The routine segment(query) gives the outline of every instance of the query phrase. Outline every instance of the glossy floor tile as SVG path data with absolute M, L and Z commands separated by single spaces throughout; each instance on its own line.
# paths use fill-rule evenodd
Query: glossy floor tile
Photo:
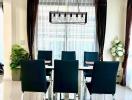
M 12 81 L 2 80 L 2 77 L 0 77 L 0 100 L 21 100 L 21 93 L 22 95 L 21 88 L 21 83 L 18 81 Z M 121 85 L 117 85 L 116 89 L 115 100 L 132 100 L 132 90 L 128 89 L 130 88 L 119 86 Z M 43 100 L 43 93 L 32 93 L 28 92 L 24 94 L 24 100 Z M 97 94 L 93 94 L 92 96 L 92 100 L 112 100 L 112 96 L 110 95 Z M 89 100 L 89 93 L 87 89 L 88 88 L 83 88 L 81 91 L 81 100 Z M 71 95 L 70 93 L 70 98 L 73 98 L 74 95 L 73 94 Z

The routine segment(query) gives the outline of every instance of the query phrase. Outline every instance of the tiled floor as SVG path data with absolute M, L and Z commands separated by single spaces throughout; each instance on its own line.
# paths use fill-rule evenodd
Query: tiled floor
M 22 95 L 21 88 L 21 83 L 16 81 L 15 83 L 15 81 L 11 81 L 3 80 L 3 81 L 0 79 L 1 81 L 0 82 L 0 100 L 21 100 L 21 93 Z M 132 100 L 132 90 L 128 89 L 127 87 L 123 87 L 119 85 L 117 85 L 116 93 L 115 96 L 115 100 Z M 24 96 L 24 100 L 42 100 L 42 96 L 43 97 L 42 93 L 25 93 Z M 105 100 L 112 100 L 112 96 L 110 95 L 103 95 L 95 94 L 93 95 L 92 96 L 92 100 L 104 100 L 105 97 Z M 89 100 L 89 94 L 87 89 L 84 90 L 86 91 L 83 91 L 84 89 L 81 91 L 82 97 L 81 95 L 81 100 Z M 3 77 L 0 77 L 1 78 Z

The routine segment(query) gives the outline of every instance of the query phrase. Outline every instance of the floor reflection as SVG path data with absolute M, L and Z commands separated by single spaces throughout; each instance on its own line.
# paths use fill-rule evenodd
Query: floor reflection
M 22 92 L 21 89 L 21 82 L 19 81 L 4 80 L 2 75 L 1 77 L 0 75 L 0 100 L 22 100 L 20 99 L 21 97 Z M 132 90 L 128 89 L 127 87 L 123 87 L 119 85 L 117 85 L 116 93 L 115 96 L 115 100 L 132 100 Z M 43 100 L 43 93 L 32 93 L 26 92 L 28 93 L 24 93 L 24 100 Z M 83 89 L 82 91 L 82 95 L 83 94 L 81 99 L 79 100 L 89 100 L 89 93 L 87 87 L 83 93 Z M 92 100 L 104 100 L 104 95 L 98 94 L 93 94 L 92 96 Z M 110 95 L 105 95 L 105 99 L 108 100 L 112 100 L 112 96 Z M 59 100 L 59 98 L 57 99 Z
M 0 83 L 2 83 L 3 79 L 3 75 L 0 75 Z

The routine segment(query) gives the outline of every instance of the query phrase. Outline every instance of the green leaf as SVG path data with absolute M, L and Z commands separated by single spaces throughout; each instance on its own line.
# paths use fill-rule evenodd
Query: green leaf
M 23 48 L 19 45 L 14 45 L 13 44 L 11 53 L 10 57 L 11 61 L 10 65 L 11 69 L 18 68 L 16 67 L 20 66 L 21 61 L 24 60 L 28 60 L 29 58 L 29 53 Z
M 112 41 L 112 47 L 110 49 L 111 55 L 114 56 L 120 57 L 124 55 L 125 52 L 123 43 L 119 40 L 117 39 L 116 39 Z

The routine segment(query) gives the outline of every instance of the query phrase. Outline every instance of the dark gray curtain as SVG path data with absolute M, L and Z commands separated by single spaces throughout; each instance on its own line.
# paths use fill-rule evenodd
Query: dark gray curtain
M 34 41 L 35 27 L 36 20 L 38 8 L 39 0 L 27 0 L 27 32 L 28 46 L 30 57 L 30 59 L 33 59 L 33 53 Z
M 102 62 L 103 60 L 103 53 L 104 47 L 105 37 L 106 23 L 107 9 L 107 0 L 96 0 L 95 4 L 96 6 L 96 29 L 97 33 L 96 31 L 97 35 L 98 42 L 99 48 L 99 57 Z
M 125 42 L 125 53 L 124 60 L 122 65 L 123 69 L 123 76 L 122 80 L 121 85 L 125 86 L 126 84 L 126 72 L 127 62 L 129 50 L 130 36 L 131 31 L 130 33 L 130 31 L 132 19 L 132 0 L 128 0 L 127 6 L 127 10 L 126 23 L 126 29 Z

